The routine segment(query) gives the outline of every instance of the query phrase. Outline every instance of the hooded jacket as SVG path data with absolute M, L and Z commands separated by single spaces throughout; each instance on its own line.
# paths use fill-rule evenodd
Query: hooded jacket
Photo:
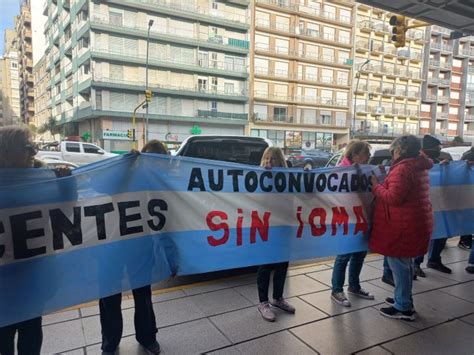
M 415 158 L 404 159 L 392 166 L 383 184 L 378 184 L 373 187 L 372 192 L 375 197 L 375 205 L 372 228 L 368 247 L 373 251 L 386 256 L 399 257 L 414 257 L 426 254 L 433 229 L 434 218 L 429 193 L 429 179 L 428 172 L 433 166 L 433 162 L 425 156 L 421 155 Z

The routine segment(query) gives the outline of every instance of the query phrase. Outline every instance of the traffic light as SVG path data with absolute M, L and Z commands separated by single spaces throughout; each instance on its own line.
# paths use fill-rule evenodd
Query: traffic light
M 132 140 L 135 141 L 135 129 L 128 129 L 127 132 L 127 137 Z
M 405 34 L 407 30 L 407 26 L 405 16 L 399 15 L 393 15 L 392 17 L 391 15 L 389 22 L 392 27 L 392 41 L 397 48 L 406 46 L 405 45 Z
M 146 90 L 145 93 L 146 100 L 147 102 L 151 102 L 153 95 L 152 91 L 150 90 Z

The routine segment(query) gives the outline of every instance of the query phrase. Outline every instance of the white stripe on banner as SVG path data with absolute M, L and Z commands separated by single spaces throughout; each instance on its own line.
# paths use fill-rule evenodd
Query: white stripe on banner
M 453 185 L 455 186 L 434 187 L 430 188 L 430 197 L 434 211 L 449 211 L 469 209 L 473 208 L 474 194 L 474 185 Z

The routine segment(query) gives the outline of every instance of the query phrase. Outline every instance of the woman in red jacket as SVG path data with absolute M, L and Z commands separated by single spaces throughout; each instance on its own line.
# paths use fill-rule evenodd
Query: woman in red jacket
M 397 138 L 392 144 L 390 148 L 393 159 L 393 163 L 389 173 L 381 185 L 375 176 L 371 177 L 373 195 L 375 196 L 375 207 L 372 230 L 368 245 L 371 251 L 387 256 L 387 260 L 394 276 L 395 284 L 394 298 L 387 298 L 385 302 L 392 306 L 380 310 L 382 315 L 392 318 L 408 320 L 415 320 L 415 314 L 413 308 L 412 291 L 413 271 L 413 257 L 426 254 L 433 229 L 433 214 L 429 194 L 429 181 L 428 170 L 432 168 L 433 162 L 424 156 L 420 155 L 421 144 L 418 138 L 410 135 Z

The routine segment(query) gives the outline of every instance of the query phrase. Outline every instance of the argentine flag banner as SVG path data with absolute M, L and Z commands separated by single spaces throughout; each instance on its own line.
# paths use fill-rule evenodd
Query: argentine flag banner
M 376 168 L 367 166 L 311 170 L 275 168 L 271 169 L 198 159 L 148 154 L 129 154 L 77 168 L 67 177 L 57 178 L 52 171 L 45 169 L 0 169 L 0 327 L 64 308 L 161 281 L 173 275 L 186 275 L 249 266 L 335 255 L 366 250 L 373 198 L 370 190 L 369 177 Z M 465 162 L 454 162 L 444 166 L 436 166 L 430 172 L 432 201 L 435 212 L 435 238 L 474 233 L 474 173 Z

